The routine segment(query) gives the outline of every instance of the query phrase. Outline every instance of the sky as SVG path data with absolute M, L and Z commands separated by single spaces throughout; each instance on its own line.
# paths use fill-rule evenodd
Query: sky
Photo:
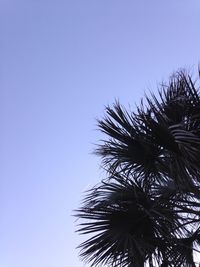
M 0 176 L 0 267 L 46 267 L 91 266 L 80 261 L 76 247 L 84 239 L 75 232 L 77 223 L 73 215 L 73 210 L 78 208 L 83 197 L 83 192 L 104 178 L 104 174 L 100 168 L 100 159 L 92 154 L 102 136 L 97 130 L 96 119 L 104 116 L 105 105 L 112 105 L 116 98 L 125 106 L 134 109 L 142 97 L 150 91 L 156 93 L 159 83 L 167 79 L 172 73 L 180 68 L 187 68 L 196 75 L 200 57 L 200 0 L 150 0 L 47 0 L 0 0 L 0 135 Z

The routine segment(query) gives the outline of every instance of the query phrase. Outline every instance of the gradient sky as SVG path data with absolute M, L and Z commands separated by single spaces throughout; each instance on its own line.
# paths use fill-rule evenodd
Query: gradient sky
M 103 116 L 105 105 L 113 103 L 115 99 L 119 99 L 123 105 L 134 107 L 149 90 L 156 92 L 158 83 L 168 78 L 171 73 L 181 67 L 186 67 L 196 73 L 200 58 L 200 0 L 195 0 L 72 0 L 0 0 L 0 87 L 1 145 L 0 162 L 1 166 L 0 195 L 0 267 L 84 267 L 78 256 L 78 251 L 74 248 L 83 240 L 75 232 L 75 221 L 72 210 L 78 208 L 84 190 L 94 185 L 104 176 L 99 167 L 100 160 L 91 154 L 101 136 L 96 129 L 96 119 Z

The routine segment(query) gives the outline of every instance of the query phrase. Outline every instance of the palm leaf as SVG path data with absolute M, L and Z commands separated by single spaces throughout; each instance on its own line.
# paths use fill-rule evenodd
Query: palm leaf
M 200 124 L 200 96 L 196 84 L 186 72 L 180 71 L 171 77 L 168 84 L 162 84 L 158 93 L 158 97 L 152 94 L 150 98 L 146 96 L 146 107 L 142 102 L 135 112 L 129 112 L 117 102 L 111 107 L 106 107 L 106 116 L 97 122 L 100 129 L 107 137 L 100 144 L 95 152 L 102 157 L 102 164 L 107 173 L 108 177 L 97 186 L 87 192 L 83 201 L 81 208 L 76 211 L 76 216 L 81 220 L 77 231 L 81 234 L 89 235 L 88 239 L 79 246 L 81 258 L 93 266 L 104 265 L 108 266 L 129 267 L 159 266 L 164 267 L 195 267 L 193 253 L 200 250 Z
M 181 218 L 179 209 L 183 203 L 180 197 L 173 197 L 167 198 L 160 195 L 160 192 L 155 194 L 155 190 L 147 192 L 139 183 L 137 184 L 131 180 L 116 179 L 112 182 L 105 182 L 101 185 L 96 187 L 87 193 L 86 197 L 83 203 L 83 207 L 76 211 L 76 216 L 86 221 L 80 223 L 78 231 L 83 234 L 93 234 L 93 236 L 79 246 L 81 250 L 80 256 L 87 262 L 92 262 L 92 265 L 96 266 L 103 263 L 109 266 L 115 266 L 118 262 L 118 266 L 127 266 L 131 262 L 136 266 L 140 266 L 151 259 L 151 254 L 158 262 L 160 257 L 163 257 L 163 249 L 167 253 L 171 253 L 172 241 L 182 233 L 187 234 L 187 229 L 183 227 L 190 218 Z M 178 258 L 170 254 L 171 261 L 174 262 Z M 179 200 L 179 204 L 174 210 L 174 202 Z M 184 247 L 183 242 L 179 240 L 180 248 Z M 168 250 L 165 249 L 168 242 Z

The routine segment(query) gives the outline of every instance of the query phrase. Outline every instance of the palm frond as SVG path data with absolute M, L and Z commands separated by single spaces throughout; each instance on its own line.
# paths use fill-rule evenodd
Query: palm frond
M 103 119 L 98 121 L 99 129 L 108 136 L 108 139 L 103 141 L 97 148 L 96 153 L 102 157 L 104 167 L 111 173 L 120 172 L 133 173 L 144 174 L 150 180 L 160 179 L 160 173 L 172 177 L 179 183 L 183 180 L 189 187 L 194 186 L 194 181 L 200 182 L 200 163 L 198 159 L 200 156 L 200 98 L 199 93 L 192 81 L 190 76 L 186 76 L 183 71 L 172 77 L 168 85 L 163 85 L 159 93 L 160 99 L 152 95 L 152 99 L 147 97 L 147 107 L 142 106 L 137 108 L 137 113 L 132 112 L 129 114 L 117 101 L 112 108 L 108 106 L 106 110 L 107 116 Z M 177 169 L 182 171 L 176 171 Z
M 83 203 L 83 207 L 76 211 L 76 216 L 86 221 L 80 223 L 78 232 L 84 234 L 92 234 L 93 236 L 79 246 L 81 250 L 80 256 L 87 262 L 92 262 L 92 266 L 98 266 L 101 262 L 108 266 L 127 266 L 131 262 L 137 267 L 149 260 L 151 255 L 158 260 L 161 256 L 163 259 L 163 251 L 165 248 L 165 253 L 173 253 L 171 248 L 175 239 L 182 234 L 186 236 L 188 232 L 185 226 L 191 217 L 181 217 L 181 207 L 183 203 L 180 197 L 172 197 L 168 198 L 161 196 L 153 190 L 148 192 L 138 183 L 136 183 L 132 180 L 126 180 L 114 179 L 113 182 L 105 182 L 101 185 L 96 187 L 89 191 Z M 185 247 L 185 239 L 180 239 L 178 245 L 180 244 L 180 250 Z M 171 261 L 174 263 L 178 256 L 171 256 Z M 166 243 L 168 243 L 168 251 L 166 252 Z M 174 202 L 178 203 L 175 208 Z M 190 206 L 188 209 L 194 210 Z
M 194 252 L 200 252 L 200 120 L 200 97 L 199 90 L 188 73 L 181 71 L 173 75 L 167 84 L 162 84 L 157 96 L 146 97 L 146 107 L 142 102 L 135 112 L 129 112 L 117 102 L 111 107 L 106 107 L 106 116 L 98 122 L 99 129 L 107 136 L 94 152 L 102 157 L 102 165 L 106 169 L 108 177 L 95 187 L 87 192 L 81 207 L 76 212 L 76 216 L 81 220 L 77 231 L 81 234 L 89 235 L 88 239 L 79 246 L 81 258 L 93 266 L 103 265 L 121 267 L 142 267 L 146 266 L 177 267 L 195 267 Z
M 99 127 L 101 131 L 107 134 L 111 138 L 108 140 L 104 140 L 102 145 L 99 146 L 96 150 L 96 154 L 102 156 L 104 165 L 110 173 L 113 173 L 120 170 L 129 173 L 137 171 L 139 173 L 144 173 L 148 175 L 155 172 L 156 168 L 155 159 L 158 158 L 160 151 L 159 147 L 152 142 L 151 136 L 148 136 L 140 122 L 138 122 L 138 118 L 134 118 L 134 115 L 128 115 L 127 111 L 121 107 L 119 103 L 115 103 L 113 110 L 109 106 L 107 109 L 107 113 L 108 117 L 103 120 L 99 120 Z

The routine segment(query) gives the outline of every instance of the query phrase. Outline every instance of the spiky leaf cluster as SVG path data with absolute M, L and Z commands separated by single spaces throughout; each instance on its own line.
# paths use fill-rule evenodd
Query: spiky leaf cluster
M 106 107 L 106 115 L 103 119 L 98 121 L 99 128 L 107 137 L 97 148 L 96 153 L 102 157 L 102 165 L 106 170 L 109 177 L 87 193 L 81 208 L 77 210 L 76 216 L 82 219 L 78 231 L 83 234 L 89 234 L 90 238 L 80 245 L 81 250 L 80 255 L 86 262 L 90 262 L 94 266 L 104 265 L 108 266 L 133 267 L 154 266 L 171 267 L 176 266 L 195 267 L 194 251 L 198 252 L 200 244 L 200 193 L 199 189 L 200 181 L 200 96 L 196 85 L 188 74 L 184 72 L 178 72 L 171 77 L 168 84 L 162 84 L 157 97 L 151 94 L 151 98 L 146 97 L 146 104 L 141 103 L 136 112 L 129 112 L 116 102 L 113 107 Z

